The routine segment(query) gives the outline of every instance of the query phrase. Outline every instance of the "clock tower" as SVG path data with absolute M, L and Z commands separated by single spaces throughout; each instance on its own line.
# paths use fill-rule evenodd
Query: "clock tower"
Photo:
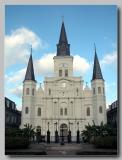
M 70 56 L 70 44 L 68 44 L 67 36 L 66 34 L 64 22 L 62 22 L 61 30 L 60 34 L 59 43 L 57 45 L 57 55 L 53 58 L 54 60 L 54 72 L 56 77 L 71 77 L 73 74 L 73 58 L 74 57 Z

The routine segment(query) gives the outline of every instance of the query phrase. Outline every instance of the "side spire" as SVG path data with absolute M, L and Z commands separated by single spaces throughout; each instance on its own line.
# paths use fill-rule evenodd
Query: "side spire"
M 24 82 L 27 80 L 31 80 L 36 82 L 35 78 L 33 65 L 32 52 L 32 46 L 31 44 L 30 56 L 27 68 L 25 76 Z
M 98 79 L 102 79 L 103 81 L 103 78 L 100 66 L 99 61 L 97 55 L 95 43 L 94 44 L 95 53 L 94 60 L 93 73 L 92 80 Z
M 70 56 L 70 44 L 68 44 L 68 42 L 65 28 L 64 21 L 62 20 L 61 32 L 60 33 L 59 43 L 57 45 L 57 56 Z

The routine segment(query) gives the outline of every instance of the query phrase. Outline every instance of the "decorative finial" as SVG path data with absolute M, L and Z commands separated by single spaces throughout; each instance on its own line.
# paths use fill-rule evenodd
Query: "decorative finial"
M 32 45 L 30 45 L 31 49 L 30 47 L 30 52 L 32 55 Z
M 41 84 L 40 82 L 40 86 L 41 88 Z
M 94 48 L 96 54 L 96 46 L 94 42 Z
M 62 22 L 64 22 L 64 16 L 62 16 Z

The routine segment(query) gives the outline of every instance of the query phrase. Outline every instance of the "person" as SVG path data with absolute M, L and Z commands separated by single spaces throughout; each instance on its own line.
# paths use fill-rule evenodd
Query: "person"
M 85 139 L 83 135 L 82 140 L 82 142 L 83 144 Z
M 37 132 L 37 142 L 39 145 L 41 136 L 40 132 Z

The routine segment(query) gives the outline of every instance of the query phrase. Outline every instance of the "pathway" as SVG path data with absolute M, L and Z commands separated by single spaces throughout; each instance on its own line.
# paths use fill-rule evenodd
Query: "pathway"
M 96 149 L 93 145 L 84 143 L 83 144 L 71 143 L 70 144 L 66 143 L 63 145 L 62 145 L 59 143 L 49 143 L 51 144 L 44 143 L 36 144 L 38 143 L 34 144 L 32 144 L 26 149 L 18 149 L 6 150 L 6 155 L 40 155 L 47 156 L 45 155 L 56 156 L 64 156 L 69 155 L 73 156 L 80 155 L 78 156 L 84 155 L 88 156 L 95 155 L 117 155 L 117 151 L 113 149 Z

